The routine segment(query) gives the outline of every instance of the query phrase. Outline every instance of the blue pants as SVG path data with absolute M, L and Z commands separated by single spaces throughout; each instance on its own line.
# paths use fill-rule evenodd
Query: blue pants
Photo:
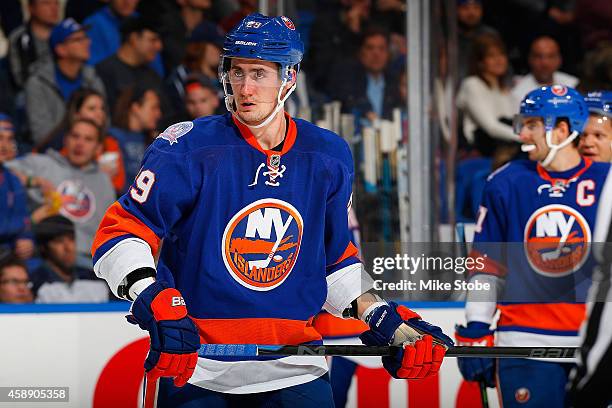
M 162 408 L 193 408 L 197 407 L 214 408 L 241 408 L 245 407 L 254 408 L 334 408 L 333 398 L 328 373 L 317 379 L 307 383 L 272 391 L 252 394 L 232 394 L 217 392 L 189 384 L 179 388 L 174 386 L 171 378 L 160 378 L 157 407 Z
M 558 363 L 524 359 L 511 359 L 503 358 L 497 360 L 498 388 L 501 394 L 504 408 L 516 407 L 521 408 L 537 407 L 556 408 L 563 408 L 565 404 L 565 387 L 568 381 L 568 374 L 575 365 L 570 363 Z

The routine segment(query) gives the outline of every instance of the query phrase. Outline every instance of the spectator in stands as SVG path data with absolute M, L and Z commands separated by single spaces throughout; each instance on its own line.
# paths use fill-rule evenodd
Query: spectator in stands
M 58 151 L 62 149 L 65 134 L 71 123 L 75 120 L 82 118 L 92 120 L 106 133 L 108 125 L 108 117 L 106 105 L 104 97 L 101 93 L 91 89 L 80 89 L 74 92 L 68 104 L 66 113 L 61 123 L 40 143 L 34 147 L 34 152 L 44 152 L 48 148 L 52 148 Z M 111 137 L 105 137 L 103 151 L 98 157 L 98 163 L 102 171 L 108 174 L 111 179 L 116 192 L 123 192 L 125 185 L 125 171 L 121 151 L 115 139 Z
M 343 64 L 357 53 L 359 41 L 364 29 L 370 19 L 371 0 L 338 0 L 334 2 L 320 2 L 317 11 L 317 16 L 312 26 L 309 39 L 310 44 L 305 56 L 303 67 L 309 75 L 312 86 L 320 92 L 330 92 L 327 88 L 330 68 L 339 64 Z
M 331 98 L 342 101 L 342 109 L 346 112 L 356 111 L 370 120 L 378 118 L 391 118 L 393 109 L 401 104 L 398 86 L 398 75 L 388 69 L 389 57 L 389 36 L 386 30 L 372 26 L 365 31 L 361 41 L 357 63 L 344 62 L 335 67 L 333 72 L 330 76 L 330 83 L 328 87 Z
M 155 136 L 156 126 L 161 117 L 160 98 L 155 88 L 143 86 L 132 86 L 124 90 L 118 99 L 113 117 L 113 126 L 109 130 L 109 137 L 116 139 L 123 156 L 127 185 L 131 184 L 140 170 L 140 166 L 146 149 Z
M 219 107 L 220 103 L 217 93 L 217 89 L 207 78 L 196 75 L 189 76 L 185 84 L 185 110 L 187 114 L 186 120 L 193 120 L 202 117 L 213 115 Z
M 4 163 L 15 157 L 16 147 L 12 122 L 7 115 L 0 113 L 0 249 L 6 249 L 14 252 L 18 258 L 24 260 L 30 258 L 33 254 L 33 244 L 30 232 L 30 217 L 27 211 L 25 190 L 17 176 L 4 167 Z
M 28 80 L 25 87 L 28 119 L 33 141 L 39 143 L 60 123 L 65 114 L 66 104 L 73 92 L 80 88 L 90 88 L 104 94 L 104 86 L 94 69 L 84 64 L 88 60 L 90 41 L 84 27 L 80 25 L 70 18 L 54 27 L 49 40 L 53 53 L 54 62 L 41 66 Z
M 98 10 L 93 14 L 86 18 L 83 23 L 89 27 L 89 35 L 92 41 L 91 53 L 88 62 L 89 65 L 95 65 L 112 55 L 118 50 L 121 44 L 121 37 L 120 30 L 121 24 L 131 17 L 134 17 L 139 0 L 111 0 L 106 7 Z
M 481 0 L 457 0 L 457 12 L 458 30 L 457 45 L 458 62 L 457 71 L 458 81 L 464 79 L 469 73 L 470 58 L 472 54 L 472 46 L 474 39 L 480 35 L 485 33 L 496 34 L 496 30 L 482 22 L 483 12 Z
M 25 303 L 31 303 L 33 300 L 33 295 L 31 290 L 32 284 L 30 281 L 25 264 L 13 256 L 8 255 L 0 260 L 0 303 L 20 304 Z
M 37 303 L 103 302 L 108 301 L 108 290 L 104 282 L 97 279 L 91 268 L 81 268 L 76 265 L 77 257 L 75 235 L 75 224 L 65 216 L 57 215 L 46 218 L 36 225 L 35 234 L 40 256 L 43 262 L 40 266 L 32 271 L 30 275 L 33 285 L 32 289 Z
M 508 60 L 504 44 L 497 34 L 483 34 L 475 38 L 470 66 L 471 74 L 462 81 L 457 95 L 457 107 L 463 115 L 463 122 L 462 126 L 463 134 L 468 143 L 485 156 L 492 156 L 495 150 L 500 146 L 518 142 L 519 138 L 514 132 L 511 124 L 513 116 L 516 110 L 512 96 L 509 89 Z
M 130 18 L 121 25 L 121 45 L 116 53 L 105 59 L 96 66 L 97 73 L 102 79 L 106 88 L 107 100 L 112 112 L 114 112 L 117 99 L 122 91 L 133 85 L 153 87 L 159 94 L 162 88 L 162 79 L 149 65 L 162 48 L 161 40 L 157 28 L 151 22 L 141 18 Z
M 580 137 L 578 148 L 580 152 L 583 156 L 588 157 L 594 161 L 607 162 L 612 162 L 612 91 L 600 91 L 589 93 L 585 99 L 589 107 L 589 118 Z
M 221 51 L 223 44 L 223 37 L 219 32 L 217 28 L 213 28 L 208 25 L 200 25 L 193 32 L 186 47 L 186 52 L 184 56 L 183 61 L 169 76 L 166 80 L 166 87 L 168 98 L 175 112 L 184 112 L 185 82 L 188 76 L 192 74 L 201 75 L 207 78 L 217 89 L 218 98 L 222 99 L 223 95 L 222 88 L 218 79 L 218 69 Z
M 28 177 L 44 175 L 48 183 L 53 184 L 55 190 L 61 197 L 61 204 L 60 213 L 75 222 L 76 227 L 78 262 L 78 266 L 91 267 L 91 257 L 90 250 L 95 232 L 106 209 L 115 199 L 115 193 L 108 175 L 100 170 L 96 161 L 96 157 L 102 149 L 102 142 L 103 134 L 99 126 L 94 122 L 88 119 L 81 118 L 73 121 L 64 138 L 63 154 L 51 149 L 44 154 L 31 153 L 21 158 L 6 163 L 7 167 Z M 39 194 L 32 193 L 28 195 L 33 203 L 41 203 L 42 199 Z
M 12 77 L 18 88 L 22 88 L 28 78 L 35 70 L 38 64 L 48 64 L 52 62 L 51 52 L 49 44 L 49 39 L 52 30 L 59 20 L 59 10 L 60 12 L 59 0 L 28 0 L 28 9 L 30 17 L 28 22 L 14 30 L 9 37 L 9 51 L 8 55 Z
M 518 80 L 512 90 L 512 94 L 515 100 L 515 110 L 518 110 L 521 102 L 525 95 L 535 88 L 557 84 L 564 85 L 570 87 L 575 87 L 578 82 L 577 78 L 569 74 L 558 71 L 562 63 L 562 59 L 559 46 L 553 38 L 546 36 L 542 36 L 537 38 L 532 42 L 529 53 L 528 62 L 530 69 L 530 73 Z
M 206 15 L 212 4 L 212 0 L 176 0 L 172 1 L 162 0 L 148 0 L 140 3 L 139 11 L 144 18 L 150 21 L 154 21 L 159 32 L 163 43 L 163 49 L 162 54 L 166 72 L 170 72 L 181 63 L 185 55 L 187 41 L 190 37 L 195 29 L 204 26 L 213 30 L 218 30 L 216 23 L 206 19 Z

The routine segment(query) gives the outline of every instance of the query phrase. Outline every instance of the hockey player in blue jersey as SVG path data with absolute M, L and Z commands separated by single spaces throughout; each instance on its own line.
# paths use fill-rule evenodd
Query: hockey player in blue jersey
M 580 137 L 579 147 L 580 153 L 594 161 L 612 162 L 612 91 L 595 91 L 587 94 L 585 100 L 589 109 L 589 118 Z
M 585 302 L 593 266 L 590 250 L 599 198 L 609 170 L 609 163 L 597 163 L 580 156 L 577 147 L 578 137 L 588 117 L 588 109 L 583 97 L 572 88 L 557 85 L 536 89 L 528 94 L 521 103 L 520 113 L 515 119 L 516 130 L 530 159 L 511 162 L 489 176 L 483 195 L 477 222 L 473 256 L 487 256 L 486 268 L 471 275 L 470 279 L 489 282 L 494 289 L 486 294 L 469 292 L 466 305 L 467 326 L 457 326 L 456 339 L 461 345 L 502 346 L 576 346 L 580 344 L 578 332 L 585 315 Z M 528 359 L 461 359 L 457 360 L 465 380 L 485 382 L 490 387 L 497 386 L 502 405 L 506 407 L 563 407 L 568 374 L 573 365 L 572 361 L 547 361 Z
M 92 247 L 95 274 L 107 280 L 115 295 L 134 301 L 129 320 L 149 332 L 152 346 L 145 363 L 147 374 L 147 395 L 157 395 L 158 406 L 258 406 L 325 407 L 333 405 L 325 358 L 292 356 L 280 358 L 198 358 L 196 353 L 201 343 L 290 344 L 321 343 L 321 335 L 313 328 L 312 319 L 322 308 L 338 317 L 345 313 L 368 322 L 370 329 L 361 336 L 366 345 L 404 344 L 403 353 L 382 359 L 387 370 L 396 378 L 420 378 L 437 373 L 450 340 L 439 328 L 422 321 L 416 313 L 369 293 L 373 280 L 365 273 L 350 238 L 347 211 L 350 207 L 353 163 L 348 145 L 336 134 L 289 116 L 282 106 L 295 87 L 304 48 L 292 21 L 285 17 L 266 17 L 256 13 L 245 18 L 226 38 L 219 69 L 229 113 L 176 124 L 163 131 L 146 153 L 141 170 L 129 191 L 107 210 Z M 161 250 L 157 266 L 153 258 Z

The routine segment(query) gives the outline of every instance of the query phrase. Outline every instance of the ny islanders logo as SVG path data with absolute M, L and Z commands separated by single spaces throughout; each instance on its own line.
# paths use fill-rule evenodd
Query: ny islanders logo
M 530 265 L 537 273 L 550 277 L 560 277 L 568 275 L 578 270 L 586 261 L 590 251 L 591 233 L 589 225 L 581 214 L 573 208 L 558 204 L 541 207 L 533 213 L 526 224 L 524 232 L 524 247 L 526 256 Z
M 225 265 L 231 276 L 240 284 L 250 289 L 260 291 L 267 291 L 273 289 L 282 284 L 292 271 L 299 253 L 303 231 L 303 221 L 299 212 L 290 204 L 281 200 L 269 198 L 257 201 L 245 207 L 232 217 L 225 229 L 222 241 L 222 254 Z
M 75 222 L 85 222 L 92 216 L 95 210 L 95 197 L 93 192 L 88 187 L 84 185 L 78 180 L 67 180 L 59 184 L 57 190 L 62 199 L 62 205 L 60 211 L 60 213 Z

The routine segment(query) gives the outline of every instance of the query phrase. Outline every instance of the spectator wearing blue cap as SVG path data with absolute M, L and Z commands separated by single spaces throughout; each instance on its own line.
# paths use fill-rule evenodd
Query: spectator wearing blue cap
M 585 99 L 589 108 L 589 118 L 585 126 L 580 138 L 578 147 L 580 152 L 583 156 L 588 157 L 594 161 L 607 162 L 612 162 L 612 91 L 597 91 L 588 93 Z
M 42 66 L 27 80 L 25 88 L 26 93 L 27 113 L 32 139 L 35 145 L 44 139 L 61 121 L 65 114 L 66 104 L 73 92 L 80 88 L 91 88 L 105 95 L 104 85 L 93 68 L 85 65 L 89 57 L 90 40 L 86 33 L 87 27 L 79 24 L 72 19 L 66 19 L 54 27 L 51 33 L 49 41 L 53 54 L 53 62 Z
M 52 61 L 49 43 L 49 38 L 52 30 L 59 20 L 59 10 L 60 12 L 59 0 L 28 0 L 28 9 L 30 17 L 28 21 L 10 33 L 9 40 L 9 51 L 8 55 L 10 64 L 10 68 L 13 80 L 19 88 L 23 87 L 27 79 L 34 71 L 38 64 L 48 63 Z
M 26 259 L 31 257 L 33 253 L 33 244 L 30 231 L 30 217 L 27 211 L 25 191 L 17 176 L 4 166 L 4 162 L 8 161 L 15 157 L 16 148 L 14 136 L 14 130 L 11 118 L 0 112 L 0 248 L 14 251 L 16 256 L 21 259 Z

